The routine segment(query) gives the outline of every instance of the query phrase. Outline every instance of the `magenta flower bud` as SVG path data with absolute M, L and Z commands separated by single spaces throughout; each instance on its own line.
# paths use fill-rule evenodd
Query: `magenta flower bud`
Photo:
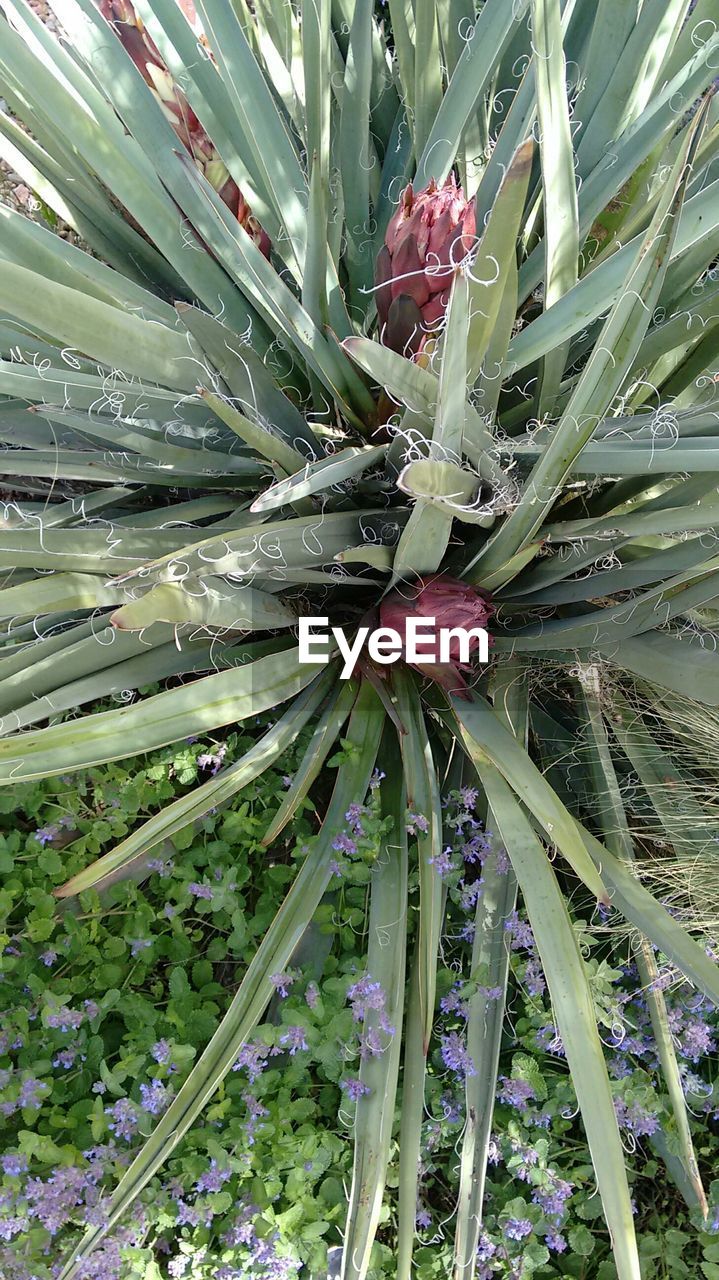
M 495 610 L 489 598 L 470 585 L 445 575 L 439 575 L 420 582 L 413 588 L 403 588 L 390 592 L 380 604 L 380 621 L 382 626 L 394 629 L 403 640 L 405 656 L 407 651 L 407 624 L 409 620 L 434 619 L 434 631 L 423 632 L 427 637 L 422 644 L 430 659 L 427 663 L 412 662 L 408 663 L 427 677 L 436 681 L 448 692 L 466 696 L 467 685 L 459 669 L 469 669 L 467 662 L 462 660 L 460 636 L 452 636 L 449 640 L 449 662 L 439 662 L 441 632 L 459 629 L 469 632 L 478 628 L 486 630 L 487 624 Z M 476 652 L 481 642 L 481 636 L 469 636 L 468 648 L 470 653 Z M 437 661 L 430 661 L 433 653 Z
M 476 244 L 475 200 L 467 201 L 452 173 L 440 188 L 434 180 L 416 195 L 410 182 L 405 189 L 387 228 L 385 243 L 378 256 L 376 267 L 376 298 L 382 342 L 396 351 L 414 356 L 420 352 L 429 335 L 441 323 L 447 307 L 454 271 Z
M 256 219 L 238 186 L 227 170 L 209 136 L 181 90 L 177 85 L 142 20 L 129 0 L 97 0 L 99 11 L 113 29 L 164 112 L 180 141 L 193 158 L 198 168 L 266 258 L 270 256 L 271 243 L 267 234 Z M 178 0 L 178 4 L 201 45 L 207 50 L 207 44 L 197 20 L 194 0 Z

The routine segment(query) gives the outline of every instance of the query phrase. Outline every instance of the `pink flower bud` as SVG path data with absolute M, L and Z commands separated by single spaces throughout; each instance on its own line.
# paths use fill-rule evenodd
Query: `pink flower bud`
M 460 628 L 468 632 L 477 628 L 485 629 L 495 609 L 488 597 L 470 585 L 443 574 L 421 581 L 414 587 L 400 588 L 389 593 L 380 604 L 380 621 L 382 626 L 393 628 L 402 637 L 405 651 L 407 647 L 407 624 L 409 619 L 435 618 L 433 645 L 431 632 L 423 646 L 429 655 L 433 652 L 439 660 L 441 632 Z M 459 669 L 469 669 L 468 664 L 461 661 L 459 636 L 451 637 L 449 650 L 450 662 L 408 663 L 427 677 L 434 680 L 451 693 L 466 695 L 466 684 Z M 480 644 L 480 636 L 469 638 L 469 652 L 475 652 Z
M 193 158 L 197 166 L 265 256 L 269 259 L 271 246 L 269 237 L 252 213 L 238 186 L 229 174 L 213 143 L 165 64 L 160 52 L 130 0 L 97 0 L 100 12 L 113 29 L 169 120 L 179 140 Z M 206 47 L 206 42 L 199 26 L 193 0 L 178 0 L 178 4 L 196 36 L 199 43 Z
M 433 179 L 424 190 L 415 195 L 411 183 L 406 187 L 387 229 L 384 245 L 378 256 L 376 267 L 376 300 L 383 342 L 394 350 L 414 355 L 420 352 L 429 333 L 441 323 L 447 307 L 454 271 L 476 244 L 475 204 L 473 200 L 467 202 L 452 173 L 440 188 Z

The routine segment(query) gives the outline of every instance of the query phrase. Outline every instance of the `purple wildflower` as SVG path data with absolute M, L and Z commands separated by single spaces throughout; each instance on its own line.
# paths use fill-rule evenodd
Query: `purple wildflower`
M 536 957 L 532 957 L 527 963 L 525 970 L 524 981 L 530 996 L 535 997 L 541 997 L 546 990 L 546 984 L 541 964 Z
M 552 1230 L 545 1235 L 545 1244 L 552 1251 L 560 1253 L 565 1251 L 567 1247 L 567 1243 L 564 1237 L 556 1231 Z
M 188 892 L 195 898 L 207 900 L 212 900 L 213 896 L 213 890 L 211 886 L 193 882 L 188 885 Z
M 499 875 L 506 875 L 510 868 L 510 861 L 505 849 L 499 849 L 496 854 L 496 870 Z
M 354 1021 L 362 1021 L 369 1010 L 383 1011 L 385 1004 L 385 995 L 380 983 L 372 980 L 369 974 L 365 974 L 350 986 L 347 991 L 347 997 L 351 1004 Z
M 162 878 L 166 878 L 170 876 L 174 869 L 174 863 L 172 859 L 154 858 L 147 863 L 148 870 L 158 873 Z
M 379 1029 L 375 1027 L 371 1027 L 361 1036 L 360 1043 L 360 1055 L 364 1060 L 368 1057 L 378 1057 L 383 1053 L 385 1047 Z
M 464 861 L 469 864 L 482 863 L 484 862 L 489 851 L 489 845 L 486 837 L 483 833 L 479 832 L 472 835 L 470 839 L 462 844 L 461 850 Z
M 74 1010 L 64 1006 L 59 1007 L 61 1008 L 47 1011 L 45 1020 L 48 1027 L 54 1029 L 58 1029 L 65 1033 L 77 1030 L 82 1024 L 85 1018 L 85 1013 L 80 1010 Z
M 55 1235 L 58 1231 L 76 1217 L 78 1206 L 92 1207 L 97 1204 L 99 1193 L 96 1184 L 100 1171 L 72 1166 L 61 1166 L 45 1181 L 39 1178 L 28 1179 L 24 1193 L 28 1204 L 28 1215 L 39 1222 L 51 1235 Z
M 8 1242 L 21 1233 L 27 1231 L 29 1224 L 28 1218 L 14 1215 L 6 1218 L 0 1218 L 0 1237 L 3 1241 Z
M 501 1079 L 501 1086 L 497 1093 L 500 1101 L 522 1112 L 527 1110 L 527 1103 L 535 1098 L 535 1091 L 531 1084 L 527 1081 L 519 1079 L 511 1079 L 504 1076 Z
M 440 1102 L 444 1119 L 449 1123 L 458 1123 L 464 1119 L 463 1110 L 458 1101 L 449 1094 L 446 1093 L 441 1096 Z
M 716 1044 L 709 1026 L 702 1019 L 692 1019 L 685 1025 L 679 1044 L 681 1054 L 696 1064 L 701 1058 L 714 1052 Z
M 368 811 L 363 805 L 352 803 L 349 807 L 345 814 L 345 819 L 352 831 L 356 834 L 361 834 L 363 831 L 363 820 Z
M 522 1181 L 529 1181 L 531 1169 L 538 1163 L 539 1157 L 538 1151 L 534 1148 L 530 1146 L 525 1146 L 516 1141 L 512 1143 L 513 1152 L 512 1163 L 517 1178 Z
M 198 1194 L 205 1192 L 219 1192 L 224 1184 L 231 1178 L 233 1172 L 229 1169 L 220 1167 L 215 1159 L 211 1158 L 210 1167 L 199 1177 L 195 1185 Z
M 573 1184 L 561 1178 L 549 1171 L 547 1175 L 548 1184 L 545 1188 L 540 1187 L 536 1188 L 532 1196 L 533 1202 L 539 1206 L 548 1217 L 559 1217 L 565 1212 L 565 1203 L 572 1195 L 574 1188 Z
M 536 1031 L 534 1039 L 537 1046 L 541 1051 L 554 1053 L 560 1056 L 564 1056 L 564 1047 L 559 1033 L 555 1025 L 551 1023 L 540 1028 Z
M 42 1103 L 42 1100 L 48 1091 L 48 1087 L 42 1082 L 32 1077 L 28 1077 L 22 1082 L 18 1102 L 19 1109 L 39 1109 Z
M 294 1056 L 298 1051 L 305 1051 L 309 1049 L 305 1036 L 305 1029 L 300 1025 L 292 1025 L 287 1027 L 284 1033 L 280 1037 L 280 1044 L 288 1046 L 290 1056 Z
M 368 1095 L 371 1091 L 369 1087 L 358 1078 L 348 1077 L 340 1081 L 340 1087 L 352 1101 L 357 1101 L 362 1097 Z
M 129 1141 L 136 1133 L 139 1121 L 138 1108 L 129 1098 L 121 1098 L 111 1106 L 105 1108 L 105 1113 L 109 1118 L 108 1127 L 116 1136 Z
M 443 880 L 450 876 L 455 869 L 455 865 L 453 860 L 451 847 L 447 846 L 444 850 L 435 856 L 429 859 L 430 864 L 434 866 L 438 874 Z
M 347 832 L 342 832 L 333 840 L 332 847 L 334 851 L 352 856 L 357 853 L 357 844 Z
M 440 1001 L 440 1008 L 443 1013 L 457 1013 L 462 1019 L 466 1020 L 469 1015 L 469 1007 L 467 1001 L 462 998 L 463 984 L 456 981 L 450 990 Z
M 649 1136 L 657 1131 L 660 1126 L 658 1117 L 647 1108 L 635 1101 L 628 1104 L 621 1098 L 615 1098 L 614 1103 L 615 1112 L 620 1126 L 637 1136 Z
M 150 1051 L 151 1055 L 158 1064 L 165 1064 L 169 1061 L 171 1053 L 171 1047 L 169 1042 L 165 1039 L 161 1039 L 152 1046 Z
M 251 1093 L 244 1093 L 242 1097 L 248 1109 L 249 1117 L 244 1127 L 249 1146 L 254 1144 L 254 1134 L 260 1119 L 268 1115 L 269 1111 Z
M 212 1210 L 208 1207 L 202 1207 L 195 1205 L 189 1205 L 182 1198 L 176 1202 L 177 1212 L 177 1216 L 176 1221 L 178 1226 L 187 1225 L 192 1227 L 196 1227 L 204 1223 L 209 1226 L 213 1217 Z
M 441 1042 L 441 1054 L 445 1066 L 454 1071 L 459 1080 L 476 1075 L 476 1069 L 471 1057 L 468 1052 L 464 1039 L 458 1032 L 454 1031 L 442 1037 Z
M 260 1041 L 254 1041 L 243 1045 L 233 1066 L 232 1071 L 247 1070 L 248 1079 L 251 1084 L 259 1077 L 266 1067 L 266 1061 L 270 1053 L 269 1047 Z
M 54 823 L 47 826 L 36 830 L 34 835 L 40 844 L 44 846 L 52 841 L 59 833 L 60 827 Z
M 289 988 L 296 980 L 297 975 L 290 971 L 278 973 L 270 976 L 270 981 L 275 990 L 283 1000 L 289 996 Z
M 461 895 L 460 900 L 460 908 L 464 911 L 469 911 L 474 909 L 478 900 L 482 894 L 484 885 L 484 878 L 480 878 L 471 883 L 464 881 L 460 882 Z
M 167 1265 L 167 1270 L 172 1280 L 179 1280 L 184 1274 L 191 1261 L 190 1256 L 186 1254 L 178 1254 L 169 1261 Z
M 510 914 L 505 922 L 505 929 L 512 934 L 511 945 L 513 950 L 525 949 L 530 951 L 534 951 L 534 937 L 531 927 L 528 922 L 522 920 L 516 910 Z
M 64 1069 L 70 1069 L 74 1064 L 77 1057 L 77 1049 L 70 1048 L 59 1051 L 52 1063 L 53 1067 L 60 1067 Z
M 211 768 L 212 774 L 215 775 L 219 770 L 227 751 L 227 744 L 220 744 L 214 752 L 207 752 L 199 754 L 196 761 L 198 768 L 203 769 Z
M 509 1218 L 504 1225 L 503 1232 L 506 1238 L 510 1240 L 520 1241 L 532 1233 L 532 1222 L 528 1219 Z
M 476 1255 L 478 1262 L 484 1262 L 489 1260 L 497 1253 L 497 1246 L 492 1241 L 486 1232 L 482 1231 L 479 1238 Z
M 169 1102 L 169 1089 L 159 1080 L 154 1078 L 150 1084 L 140 1083 L 141 1105 L 143 1110 L 152 1115 L 161 1114 L 166 1108 Z

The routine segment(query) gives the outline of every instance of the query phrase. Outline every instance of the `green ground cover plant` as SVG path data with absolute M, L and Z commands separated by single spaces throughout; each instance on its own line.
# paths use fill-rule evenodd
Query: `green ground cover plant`
M 298 752 L 288 754 L 221 812 L 210 814 L 137 875 L 98 893 L 89 889 L 61 915 L 51 892 L 105 847 L 224 762 L 232 763 L 262 730 L 197 741 L 77 775 L 20 786 L 2 817 L 0 1109 L 5 1117 L 0 1155 L 0 1267 L 9 1280 L 49 1279 L 58 1273 L 58 1257 L 102 1211 L 102 1198 L 182 1084 L 227 1009 L 238 975 L 270 923 L 318 817 L 309 805 L 270 857 L 260 840 L 282 801 Z M 267 1017 L 241 1052 L 221 1091 L 142 1195 L 128 1219 L 85 1264 L 82 1274 L 102 1280 L 129 1276 L 191 1280 L 319 1277 L 327 1272 L 326 1250 L 341 1244 L 363 1034 L 361 1013 L 378 992 L 366 969 L 368 871 L 379 848 L 374 787 L 364 818 L 363 858 L 350 864 L 289 971 L 274 977 L 276 994 Z M 531 927 L 516 909 L 504 923 L 510 966 L 507 1022 L 502 1043 L 478 1269 L 481 1276 L 615 1277 L 591 1163 Z M 680 1172 L 670 1101 L 663 1087 L 645 995 L 627 945 L 577 913 L 573 923 L 584 954 L 630 1172 L 643 1272 L 647 1277 L 716 1276 L 719 1184 L 705 1223 Z M 447 832 L 455 853 L 470 840 L 476 861 L 449 875 L 435 1026 L 429 1057 L 417 1217 L 416 1274 L 424 1280 L 447 1274 L 460 1175 L 456 1150 L 465 1119 L 465 1089 L 476 1071 L 465 1041 L 467 1007 L 485 977 L 471 965 L 473 903 L 482 877 L 470 878 L 492 840 L 474 816 L 477 792 L 466 788 L 446 795 Z M 710 1174 L 717 1150 L 716 1013 L 661 968 L 701 1166 Z M 367 1274 L 377 1280 L 393 1275 L 398 1192 L 400 1107 L 390 1154 L 387 1202 Z

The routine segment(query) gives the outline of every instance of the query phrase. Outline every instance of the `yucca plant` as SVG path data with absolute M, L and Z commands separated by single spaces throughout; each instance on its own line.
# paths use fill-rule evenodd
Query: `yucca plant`
M 266 840 L 270 846 L 316 782 L 339 739 L 344 747 L 322 825 L 220 1028 L 112 1196 L 104 1225 L 91 1226 L 61 1274 L 71 1280 L 187 1132 L 252 1032 L 332 880 L 333 842 L 380 769 L 386 845 L 372 872 L 367 969 L 384 987 L 395 1033 L 387 1050 L 363 1064 L 343 1259 L 343 1280 L 365 1277 L 381 1211 L 397 1096 L 402 1106 L 396 1275 L 411 1275 L 424 1073 L 446 892 L 435 861 L 443 848 L 440 778 L 447 770 L 480 788 L 497 845 L 484 864 L 471 965 L 507 985 L 503 923 L 519 886 L 537 941 L 576 1090 L 621 1280 L 640 1276 L 624 1159 L 586 974 L 559 881 L 570 870 L 596 899 L 625 916 L 635 939 L 676 1121 L 673 1141 L 697 1203 L 704 1203 L 656 971 L 655 949 L 714 1002 L 719 978 L 705 950 L 644 886 L 616 751 L 650 770 L 653 724 L 621 702 L 622 672 L 649 679 L 679 700 L 719 705 L 715 601 L 719 595 L 719 447 L 713 381 L 719 349 L 719 113 L 710 92 L 719 54 L 714 0 L 414 0 L 389 0 L 386 22 L 366 0 L 172 0 L 51 0 L 63 37 L 52 35 L 21 0 L 0 0 L 0 153 L 38 197 L 41 219 L 2 209 L 0 467 L 11 493 L 0 532 L 2 618 L 0 780 L 6 784 L 81 769 L 278 709 L 278 719 L 246 756 L 155 816 L 61 891 L 70 896 L 142 868 L 149 851 L 233 796 L 312 724 L 310 748 Z M 363 665 L 352 682 L 338 683 L 336 668 L 300 665 L 292 632 L 299 614 L 321 615 L 350 631 L 368 614 L 429 593 L 436 576 L 493 612 L 491 663 L 472 675 Z M 479 1070 L 468 1080 L 455 1251 L 455 1278 L 474 1276 L 503 1007 L 474 996 L 467 1043 Z M 167 690 L 106 712 L 55 720 L 105 696 L 178 677 Z M 564 785 L 562 750 L 582 741 L 583 787 Z M 408 951 L 408 862 L 418 884 L 417 927 Z M 680 862 L 689 836 L 675 824 L 664 829 Z M 564 693 L 555 714 L 546 703 L 544 671 Z M 424 818 L 408 850 L 406 811 Z M 59 219 L 89 248 L 54 234 Z M 514 874 L 498 874 L 500 843 Z

